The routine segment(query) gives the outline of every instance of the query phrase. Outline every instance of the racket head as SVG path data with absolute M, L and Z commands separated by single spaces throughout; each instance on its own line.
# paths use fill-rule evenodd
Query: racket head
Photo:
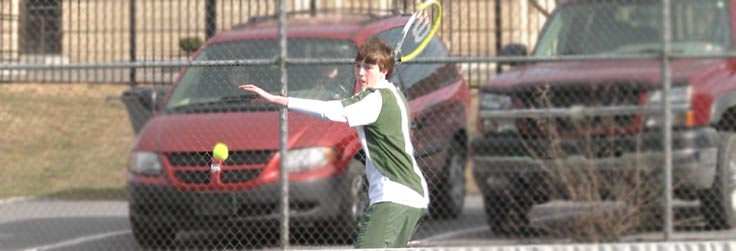
M 402 30 L 401 38 L 395 47 L 395 57 L 398 62 L 406 62 L 412 60 L 424 50 L 439 29 L 442 17 L 442 7 L 439 1 L 435 0 L 429 0 L 420 4 L 415 12 L 411 16 L 404 26 Z

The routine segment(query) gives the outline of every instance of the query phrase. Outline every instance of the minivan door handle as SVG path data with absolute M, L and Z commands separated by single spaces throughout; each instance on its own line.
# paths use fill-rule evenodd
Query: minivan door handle
M 427 124 L 427 120 L 426 117 L 423 116 L 419 118 L 412 121 L 411 125 L 411 129 L 416 130 L 421 129 Z

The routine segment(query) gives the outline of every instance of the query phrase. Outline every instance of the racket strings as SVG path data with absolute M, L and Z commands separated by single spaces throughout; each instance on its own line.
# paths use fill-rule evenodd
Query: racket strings
M 396 47 L 396 56 L 398 62 L 403 62 L 410 61 L 422 52 L 437 31 L 438 29 L 442 14 L 441 4 L 435 0 L 431 0 L 421 4 L 418 8 L 419 8 L 409 19 L 407 23 L 402 30 L 402 35 Z M 406 40 L 412 41 L 407 45 L 405 45 Z M 407 38 L 407 36 L 411 36 L 411 38 Z

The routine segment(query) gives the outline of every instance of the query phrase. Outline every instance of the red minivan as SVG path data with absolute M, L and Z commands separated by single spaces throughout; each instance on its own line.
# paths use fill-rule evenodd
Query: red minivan
M 134 236 L 142 247 L 158 247 L 170 245 L 180 231 L 217 229 L 238 233 L 246 233 L 279 226 L 280 177 L 279 172 L 279 108 L 237 88 L 239 84 L 252 82 L 271 92 L 280 93 L 280 70 L 277 64 L 257 65 L 205 66 L 183 68 L 170 93 L 165 96 L 148 122 L 141 128 L 130 157 L 127 187 L 129 195 L 129 214 Z M 361 146 L 355 130 L 342 123 L 326 121 L 291 112 L 288 116 L 288 150 L 290 226 L 320 230 L 311 232 L 349 242 L 355 236 L 363 210 L 368 203 Z M 413 139 L 417 158 L 431 189 L 430 214 L 435 217 L 455 217 L 461 212 L 464 202 L 468 136 L 469 92 L 458 66 L 453 63 L 404 63 L 396 67 L 392 82 L 401 87 L 409 99 L 413 122 Z M 383 17 L 355 15 L 345 16 L 334 15 L 288 19 L 288 58 L 329 58 L 352 59 L 361 43 L 376 36 L 392 43 L 397 40 L 409 16 L 391 16 Z M 266 18 L 255 20 L 219 33 L 208 41 L 193 57 L 194 61 L 214 60 L 271 59 L 279 55 L 278 20 Z M 288 64 L 288 96 L 328 100 L 347 98 L 355 93 L 355 82 L 351 64 Z M 229 145 L 229 157 L 222 168 L 221 182 L 215 183 L 209 179 L 211 149 L 218 141 Z M 449 57 L 449 49 L 437 36 L 419 57 Z

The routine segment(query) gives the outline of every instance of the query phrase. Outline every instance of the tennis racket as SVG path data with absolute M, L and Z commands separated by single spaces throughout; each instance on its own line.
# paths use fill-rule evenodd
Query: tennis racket
M 415 12 L 411 16 L 408 21 L 404 26 L 402 30 L 401 38 L 395 47 L 395 59 L 399 62 L 406 62 L 412 60 L 424 50 L 431 40 L 439 28 L 442 17 L 442 8 L 440 3 L 436 0 L 429 0 L 420 4 Z M 408 53 L 402 53 L 405 49 Z M 410 42 L 405 44 L 409 38 Z

